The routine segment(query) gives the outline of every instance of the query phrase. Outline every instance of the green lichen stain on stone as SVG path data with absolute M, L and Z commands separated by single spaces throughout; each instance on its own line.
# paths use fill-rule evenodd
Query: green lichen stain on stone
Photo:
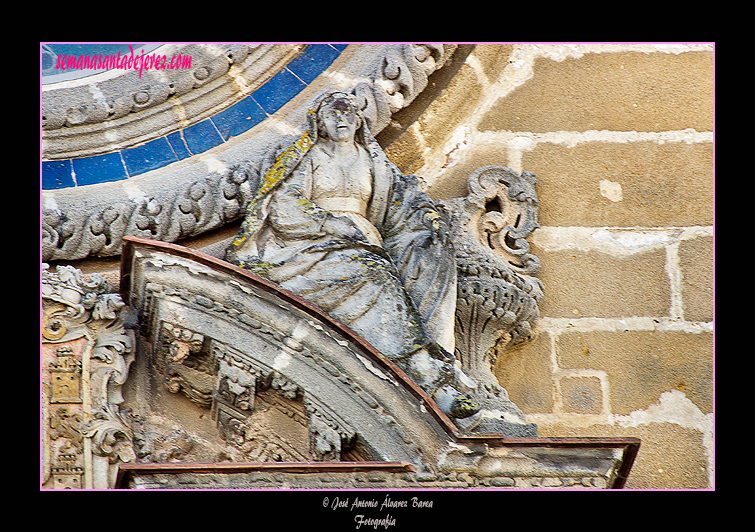
M 269 271 L 275 267 L 276 265 L 272 263 L 264 261 L 258 260 L 248 260 L 240 262 L 240 266 L 245 269 L 261 276 L 266 277 Z
M 296 203 L 302 210 L 306 215 L 313 217 L 322 215 L 322 209 L 306 197 L 302 197 L 297 200 Z
M 454 401 L 454 403 L 451 408 L 449 414 L 453 417 L 461 419 L 468 417 L 477 413 L 480 409 L 479 404 L 472 400 L 464 396 L 458 396 Z
M 440 226 L 439 222 L 437 221 L 441 218 L 440 214 L 435 211 L 429 211 L 424 215 L 426 219 L 430 220 L 433 229 L 438 230 L 439 230 Z
M 374 271 L 390 271 L 383 262 L 372 259 L 356 254 L 348 256 L 349 258 L 355 261 L 361 263 L 362 268 L 367 268 Z

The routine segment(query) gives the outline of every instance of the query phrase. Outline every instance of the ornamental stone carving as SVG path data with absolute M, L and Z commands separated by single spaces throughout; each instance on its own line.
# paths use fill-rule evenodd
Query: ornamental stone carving
M 289 136 L 271 136 L 263 144 L 245 143 L 215 171 L 190 171 L 162 196 L 146 193 L 71 216 L 58 205 L 45 211 L 44 255 L 69 258 L 121 253 L 121 287 L 118 295 L 95 273 L 87 281 L 79 270 L 62 266 L 43 273 L 44 487 L 176 487 L 177 477 L 195 487 L 317 487 L 325 479 L 337 487 L 362 487 L 366 481 L 387 487 L 610 487 L 622 485 L 637 449 L 635 440 L 590 442 L 541 438 L 493 375 L 494 352 L 531 338 L 543 296 L 538 258 L 531 254 L 527 239 L 537 227 L 536 176 L 501 166 L 484 166 L 469 175 L 467 196 L 437 203 L 421 190 L 417 177 L 403 174 L 388 159 L 373 135 L 425 88 L 428 76 L 443 65 L 454 47 L 439 45 L 384 45 L 356 84 L 344 90 L 328 90 L 291 115 Z M 245 221 L 222 253 L 207 254 L 168 243 L 215 228 L 241 216 Z M 254 55 L 254 46 L 227 53 L 215 70 L 194 70 L 191 92 L 220 82 L 229 70 Z M 115 118 L 150 113 L 150 95 Z M 72 127 L 70 114 L 45 124 L 50 132 Z M 81 124 L 96 128 L 110 119 L 96 112 Z M 170 84 L 154 102 L 154 109 L 171 102 Z
M 162 349 L 157 353 L 156 360 L 157 368 L 163 373 L 165 387 L 173 393 L 183 392 L 191 401 L 203 406 L 211 405 L 215 380 L 214 363 L 206 351 L 203 351 L 204 339 L 202 335 L 169 323 L 162 323 Z
M 313 303 L 353 329 L 414 379 L 451 418 L 464 419 L 475 416 L 479 408 L 467 393 L 476 385 L 454 365 L 454 308 L 456 301 L 456 266 L 446 217 L 420 188 L 416 176 L 405 176 L 390 162 L 370 131 L 369 122 L 363 115 L 356 96 L 338 90 L 320 95 L 311 106 L 303 135 L 277 149 L 262 170 L 261 186 L 250 204 L 245 219 L 235 239 L 226 247 L 226 260 L 270 280 Z
M 112 79 L 102 78 L 96 86 L 100 91 L 89 90 L 89 85 L 82 83 L 69 83 L 59 87 L 54 84 L 43 87 L 42 125 L 46 140 L 45 156 L 56 159 L 110 152 L 114 148 L 113 139 L 117 139 L 120 146 L 132 145 L 151 137 L 161 128 L 170 133 L 177 127 L 168 117 L 159 117 L 160 106 L 171 108 L 180 97 L 194 102 L 184 119 L 189 123 L 196 123 L 204 113 L 228 106 L 234 98 L 228 99 L 229 88 L 223 89 L 229 82 L 227 74 L 232 67 L 251 85 L 263 83 L 267 71 L 275 71 L 274 66 L 301 51 L 304 45 L 237 44 L 206 46 L 190 45 L 165 45 L 154 51 L 155 55 L 179 56 L 187 59 L 186 64 L 188 68 L 156 70 L 122 70 Z M 72 139 L 71 128 L 78 128 L 78 139 Z M 106 129 L 115 130 L 115 135 L 103 135 Z M 129 117 L 132 128 L 126 133 L 126 122 Z
M 92 185 L 43 192 L 42 241 L 43 261 L 82 259 L 89 256 L 113 256 L 119 254 L 124 234 L 172 242 L 218 228 L 243 216 L 248 203 L 259 185 L 259 176 L 254 167 L 271 147 L 286 137 L 279 132 L 295 128 L 307 111 L 302 107 L 278 112 L 286 125 L 275 128 L 264 128 L 244 141 L 243 146 L 230 148 L 212 158 L 188 158 L 179 170 L 169 166 L 134 177 L 124 171 L 120 187 Z M 301 50 L 301 45 L 229 45 L 186 50 L 200 58 L 190 72 L 177 71 L 175 80 L 154 79 L 154 86 L 142 80 L 111 84 L 113 89 L 127 87 L 126 94 L 113 96 L 114 101 L 87 101 L 96 92 L 82 85 L 74 96 L 51 89 L 43 95 L 43 155 L 46 161 L 91 154 L 88 148 L 96 144 L 95 153 L 103 153 L 141 142 L 186 127 L 187 121 L 158 122 L 176 114 L 171 109 L 188 93 L 203 105 L 197 116 L 187 117 L 188 123 L 205 118 L 246 96 L 264 81 L 264 71 L 278 71 Z M 446 64 L 456 45 L 416 44 L 386 44 L 358 48 L 340 68 L 345 78 L 361 80 L 353 90 L 375 135 L 387 125 L 392 114 L 410 104 L 427 85 L 428 76 Z M 87 118 L 71 120 L 70 98 L 86 100 L 80 106 Z M 146 95 L 143 104 L 134 104 L 137 93 Z M 240 76 L 246 79 L 245 89 L 237 89 Z M 135 119 L 141 132 L 133 139 Z M 124 138 L 114 145 L 108 140 L 114 136 Z M 200 81 L 197 76 L 205 71 L 210 73 Z
M 490 382 L 495 382 L 489 367 L 496 362 L 491 359 L 483 360 L 489 353 L 489 349 L 503 337 L 506 345 L 518 344 L 529 339 L 539 314 L 538 305 L 543 296 L 542 283 L 534 276 L 540 269 L 539 259 L 530 253 L 527 238 L 537 226 L 537 197 L 534 189 L 535 175 L 525 171 L 520 175 L 508 168 L 500 166 L 487 166 L 475 170 L 468 178 L 469 195 L 442 203 L 452 216 L 451 225 L 459 275 L 459 293 L 456 308 L 457 319 L 456 324 L 457 345 L 464 368 L 477 378 Z
M 120 406 L 124 401 L 121 391 L 134 358 L 134 339 L 132 331 L 126 329 L 122 318 L 123 301 L 107 284 L 101 276 L 93 274 L 87 281 L 81 271 L 69 266 L 60 266 L 53 272 L 44 265 L 42 276 L 42 372 L 43 408 L 43 486 L 50 488 L 104 488 L 112 485 L 112 470 L 108 464 L 134 461 L 133 435 L 130 424 Z
M 538 270 L 539 260 L 528 252 L 527 236 L 537 227 L 537 201 L 534 175 L 527 172 L 520 175 L 504 167 L 491 166 L 478 169 L 469 177 L 469 195 L 440 207 L 420 190 L 416 177 L 400 175 L 370 133 L 370 124 L 353 93 L 336 92 L 322 94 L 311 106 L 303 134 L 275 149 L 260 167 L 261 185 L 251 202 L 239 233 L 226 250 L 225 259 L 269 279 L 314 303 L 356 331 L 412 377 L 462 429 L 470 431 L 484 421 L 484 430 L 522 436 L 536 434 L 535 428 L 511 402 L 491 372 L 490 348 L 505 334 L 513 344 L 526 340 L 538 314 L 537 304 L 542 296 L 540 281 L 530 275 Z M 463 365 L 460 371 L 454 364 L 454 352 Z
M 615 487 L 623 482 L 637 443 L 623 440 L 594 442 L 533 438 L 501 439 L 502 434 L 467 433 L 443 413 L 434 400 L 393 362 L 343 324 L 311 303 L 248 271 L 207 255 L 169 244 L 128 237 L 123 257 L 123 293 L 138 321 L 140 344 L 146 349 L 128 396 L 137 458 L 132 464 L 121 463 L 116 486 L 152 489 L 175 486 L 176 474 L 191 485 L 214 488 L 323 487 L 356 488 L 361 486 L 418 488 Z M 194 356 L 206 357 L 214 379 L 210 405 L 194 400 L 192 394 L 165 388 L 165 371 L 152 362 L 171 353 L 187 353 L 182 363 Z M 511 425 L 517 425 L 513 410 L 507 410 L 499 389 L 481 382 L 492 398 L 485 406 L 487 419 L 503 414 Z M 502 424 L 483 419 L 480 427 Z M 518 423 L 521 436 L 530 428 Z M 175 346 L 182 338 L 187 346 Z
M 525 423 L 523 413 L 510 400 L 492 372 L 495 361 L 493 349 L 500 341 L 504 347 L 528 340 L 539 314 L 538 305 L 543 296 L 542 283 L 534 276 L 539 270 L 539 259 L 530 253 L 527 238 L 537 227 L 537 196 L 535 190 L 536 177 L 530 172 L 517 173 L 507 167 L 491 165 L 479 168 L 468 177 L 468 196 L 443 202 L 443 207 L 452 215 L 450 224 L 458 273 L 458 290 L 455 311 L 456 354 L 464 372 L 479 382 L 479 392 L 485 416 L 481 430 L 495 430 L 492 420 L 519 435 L 536 435 L 535 425 Z

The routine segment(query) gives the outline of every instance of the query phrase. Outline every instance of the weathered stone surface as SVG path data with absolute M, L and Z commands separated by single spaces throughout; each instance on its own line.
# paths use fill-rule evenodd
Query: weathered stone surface
M 714 284 L 713 265 L 714 258 L 713 249 L 713 236 L 704 236 L 697 238 L 682 241 L 679 246 L 679 261 L 682 277 L 682 296 L 684 304 L 683 312 L 685 320 L 709 322 L 713 320 L 713 288 Z
M 119 254 L 122 236 L 129 235 L 173 242 L 214 230 L 241 217 L 250 197 L 258 185 L 249 172 L 250 161 L 258 160 L 270 147 L 295 130 L 305 116 L 311 98 L 317 94 L 304 90 L 305 84 L 288 72 L 304 93 L 276 105 L 276 121 L 269 121 L 222 145 L 203 150 L 195 157 L 192 152 L 176 163 L 132 176 L 123 167 L 118 175 L 100 178 L 104 164 L 121 164 L 120 153 L 106 153 L 107 161 L 97 159 L 87 162 L 99 167 L 93 170 L 95 180 L 92 186 L 47 190 L 44 194 L 43 239 L 43 260 L 75 260 L 93 256 L 111 256 Z M 340 77 L 329 79 L 332 88 L 353 88 L 356 80 L 358 96 L 375 134 L 387 126 L 393 113 L 409 105 L 426 86 L 428 75 L 440 68 L 452 53 L 455 45 L 420 45 L 391 43 L 352 50 L 340 65 Z M 216 81 L 212 76 L 205 78 L 213 83 L 202 84 L 198 91 L 209 95 L 208 109 L 191 109 L 198 119 L 205 119 L 205 113 L 221 111 L 227 103 L 228 91 L 237 90 L 238 79 L 232 75 L 225 76 L 231 62 L 241 58 L 237 45 L 235 55 L 221 47 L 210 47 L 214 61 L 224 68 Z M 175 98 L 134 114 L 138 118 L 154 118 L 155 129 L 148 127 L 141 135 L 129 132 L 140 143 L 168 134 L 184 125 L 181 112 L 174 109 Z M 61 135 L 69 158 L 77 155 L 71 144 L 87 142 L 88 124 L 81 130 L 61 129 L 64 121 L 45 125 L 50 135 Z M 273 47 L 276 71 L 283 69 L 282 61 L 290 60 L 297 47 L 288 45 L 267 45 Z M 97 86 L 82 85 L 81 93 L 88 99 L 98 92 Z M 213 99 L 212 86 L 220 82 L 226 90 Z M 134 126 L 133 117 L 123 115 L 124 131 Z M 92 127 L 108 129 L 114 122 L 102 120 Z M 320 82 L 307 85 L 314 91 L 326 90 Z M 120 143 L 105 147 L 105 151 L 123 148 Z M 168 81 L 161 80 L 162 86 L 175 91 Z M 215 126 L 207 124 L 209 134 L 215 134 Z M 126 86 L 125 100 L 133 101 Z M 234 98 L 243 98 L 246 94 L 241 90 Z M 254 64 L 255 54 L 250 53 L 249 61 Z M 182 72 L 187 76 L 194 82 L 194 74 Z M 124 135 L 115 134 L 121 140 Z
M 507 390 L 512 401 L 520 407 L 525 414 L 548 412 L 553 412 L 553 382 L 550 355 L 551 350 L 550 337 L 546 334 L 541 333 L 536 335 L 531 341 L 508 349 L 499 351 L 494 372 L 501 385 Z
M 391 139 L 384 147 L 404 173 L 421 173 L 431 197 L 445 200 L 466 195 L 466 177 L 479 165 L 500 164 L 537 173 L 541 225 L 531 251 L 541 259 L 545 295 L 534 339 L 513 349 L 500 350 L 494 373 L 527 418 L 538 424 L 540 436 L 636 436 L 644 440 L 627 488 L 713 488 L 713 433 L 693 423 L 684 409 L 657 407 L 658 394 L 686 394 L 684 404 L 712 423 L 710 381 L 706 391 L 701 381 L 710 377 L 712 342 L 712 153 L 712 44 L 645 44 L 468 45 L 465 58 L 430 77 L 427 87 L 410 106 L 394 113 L 379 139 Z M 601 228 L 625 238 L 662 238 L 659 244 L 631 252 L 582 244 Z M 216 257 L 222 256 L 224 243 L 237 232 L 232 224 L 182 241 L 189 247 L 206 247 Z M 77 265 L 87 272 L 101 272 L 114 287 L 119 277 L 117 258 L 95 262 L 90 259 Z M 184 419 L 186 426 L 211 438 L 217 424 L 211 417 L 191 414 Z M 587 312 L 574 314 L 568 298 L 571 278 L 593 293 L 572 294 L 591 304 Z M 163 391 L 165 412 L 197 407 L 187 396 Z M 378 69 L 363 62 L 356 70 L 344 55 L 346 68 L 328 79 L 328 84 Z M 682 360 L 689 356 L 689 367 L 700 366 L 699 382 L 676 382 L 674 375 L 690 375 Z M 610 397 L 603 397 L 605 411 L 598 412 L 586 392 L 597 392 L 598 380 Z M 248 156 L 240 142 L 216 161 L 225 164 Z M 181 168 L 187 188 L 212 172 L 204 163 L 201 173 Z M 526 482 L 510 477 L 493 477 L 490 486 L 520 486 Z M 154 447 L 161 453 L 184 444 L 178 435 Z M 445 486 L 467 486 L 469 477 L 454 475 L 443 480 Z M 91 226 L 104 247 L 107 238 L 96 215 Z M 55 193 L 61 209 L 84 202 Z M 581 260 L 598 272 L 597 283 L 589 284 L 587 267 L 578 272 Z M 130 198 L 112 193 L 105 203 L 114 207 Z M 156 196 L 154 187 L 139 183 L 145 196 Z M 658 360 L 641 350 L 658 347 Z M 584 392 L 568 398 L 569 384 Z M 530 485 L 544 485 L 555 481 L 530 479 Z M 77 243 L 58 240 L 66 252 Z M 288 120 L 279 114 L 275 122 L 285 128 Z M 420 473 L 418 479 L 436 481 L 436 476 Z M 207 218 L 199 217 L 196 227 L 204 229 Z M 637 374 L 650 375 L 649 386 Z M 116 243 L 105 251 L 120 250 Z M 585 344 L 573 340 L 580 334 Z
M 541 224 L 559 226 L 596 226 L 637 227 L 708 225 L 712 224 L 713 188 L 712 143 L 679 143 L 636 142 L 626 143 L 588 142 L 572 146 L 539 144 L 531 151 L 525 152 L 522 157 L 524 167 L 542 177 L 538 183 L 538 194 L 543 207 L 540 212 Z M 616 183 L 620 186 L 621 196 L 608 194 L 602 182 Z
M 563 403 L 562 407 L 563 411 L 568 413 L 591 414 L 600 414 L 603 410 L 603 393 L 600 379 L 596 377 L 573 376 L 564 376 L 559 379 L 560 391 Z
M 496 104 L 480 124 L 480 130 L 501 130 L 538 132 L 603 130 L 620 131 L 662 131 L 692 128 L 701 131 L 712 131 L 713 56 L 708 52 L 692 52 L 675 55 L 612 53 L 586 54 L 577 59 L 567 59 L 561 62 L 540 58 L 535 61 L 533 78 Z
M 552 445 L 534 441 L 505 443 L 499 442 L 468 441 L 448 451 L 441 460 L 439 470 L 433 473 L 419 472 L 411 464 L 392 462 L 335 462 L 319 464 L 308 462 L 237 464 L 155 464 L 123 466 L 119 472 L 116 487 L 130 489 L 413 489 L 601 489 L 621 486 L 625 481 L 626 469 L 622 467 L 626 460 L 633 460 L 638 447 L 636 439 L 591 440 L 565 439 L 554 438 Z
M 558 366 L 563 369 L 590 368 L 604 371 L 611 376 L 610 398 L 613 414 L 628 414 L 632 411 L 646 409 L 657 400 L 661 393 L 670 390 L 681 390 L 704 413 L 712 412 L 712 363 L 711 338 L 709 333 L 689 333 L 673 331 L 632 331 L 596 332 L 565 332 L 557 339 Z
M 122 389 L 135 356 L 133 332 L 125 328 L 122 298 L 111 289 L 102 276 L 85 277 L 81 271 L 69 266 L 61 266 L 50 272 L 45 263 L 42 275 L 41 295 L 43 314 L 42 318 L 41 379 L 41 484 L 44 489 L 105 489 L 111 486 L 109 464 L 134 461 L 135 457 L 133 434 L 121 406 L 123 402 Z
M 209 481 L 180 465 L 176 474 L 151 474 L 165 462 L 224 462 L 266 460 L 290 462 L 314 461 L 322 463 L 322 470 L 310 462 L 309 469 L 330 476 L 327 468 L 353 460 L 409 463 L 417 475 L 392 476 L 381 470 L 364 475 L 329 478 L 329 487 L 358 487 L 360 482 L 389 487 L 430 487 L 609 487 L 622 485 L 638 441 L 569 440 L 561 443 L 529 437 L 512 446 L 498 434 L 463 436 L 430 398 L 395 365 L 359 337 L 310 304 L 241 269 L 187 249 L 151 241 L 128 239 L 122 290 L 140 320 L 141 346 L 152 346 L 151 358 L 141 357 L 124 405 L 130 408 L 141 466 L 130 468 L 139 478 L 127 487 L 250 487 L 248 476 L 212 474 Z M 253 475 L 256 487 L 322 487 L 318 480 L 262 471 Z M 202 389 L 201 373 L 213 378 L 210 393 Z M 184 376 L 175 387 L 174 375 Z M 200 290 L 205 304 L 196 301 Z
M 501 79 L 504 69 L 510 64 L 510 57 L 515 45 L 509 44 L 479 44 L 475 46 L 472 56 L 482 67 L 484 74 L 491 83 Z
M 541 260 L 542 267 L 539 276 L 546 288 L 547 297 L 542 301 L 541 310 L 542 316 L 571 318 L 584 317 L 658 316 L 668 316 L 670 307 L 670 292 L 668 276 L 665 270 L 666 256 L 663 249 L 637 253 L 628 257 L 619 257 L 596 251 L 569 250 L 557 251 L 546 251 L 533 244 L 533 251 Z
M 705 434 L 700 429 L 667 422 L 647 422 L 649 423 L 626 427 L 616 424 L 597 423 L 589 426 L 576 427 L 569 423 L 540 424 L 541 435 L 566 435 L 574 437 L 611 437 L 629 436 L 641 439 L 642 445 L 631 474 L 626 483 L 626 489 L 705 489 L 709 487 L 710 475 L 710 457 L 706 448 Z
M 468 146 L 464 146 L 464 150 L 458 150 L 451 155 L 456 156 L 453 164 L 440 179 L 431 183 L 428 187 L 428 192 L 432 197 L 444 200 L 463 196 L 467 193 L 462 184 L 475 169 L 483 166 L 500 164 L 509 165 L 505 146 L 499 142 L 476 142 Z M 538 183 L 537 190 L 542 187 Z

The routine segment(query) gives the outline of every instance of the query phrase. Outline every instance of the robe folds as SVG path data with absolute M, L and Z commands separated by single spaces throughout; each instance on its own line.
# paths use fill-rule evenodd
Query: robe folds
M 327 210 L 313 200 L 313 184 L 318 178 L 316 160 L 317 124 L 316 107 L 309 112 L 306 130 L 296 141 L 277 151 L 262 170 L 260 188 L 250 205 L 237 237 L 226 249 L 226 260 L 256 273 L 313 303 L 358 333 L 388 358 L 398 361 L 430 343 L 442 346 L 447 354 L 454 352 L 453 324 L 456 301 L 456 266 L 446 216 L 422 190 L 416 177 L 402 174 L 387 158 L 363 120 L 355 139 L 370 168 L 371 193 L 365 205 L 364 217 Z M 377 229 L 379 239 L 368 233 Z

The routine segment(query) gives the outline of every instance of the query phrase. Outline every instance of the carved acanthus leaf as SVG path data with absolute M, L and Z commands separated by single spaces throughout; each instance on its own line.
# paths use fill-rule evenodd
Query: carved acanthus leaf
M 133 433 L 130 427 L 122 420 L 120 412 L 116 404 L 107 403 L 92 414 L 92 419 L 87 425 L 84 431 L 85 436 L 92 439 L 94 453 L 109 458 L 110 463 L 125 462 L 133 462 L 136 457 L 133 447 Z

